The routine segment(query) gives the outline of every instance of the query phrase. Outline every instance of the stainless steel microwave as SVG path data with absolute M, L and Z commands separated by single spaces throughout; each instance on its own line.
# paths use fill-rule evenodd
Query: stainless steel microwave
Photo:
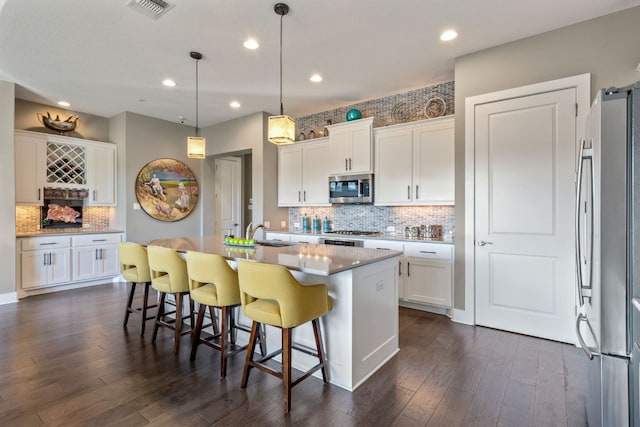
M 374 200 L 374 176 L 371 174 L 359 174 L 361 175 L 337 176 L 329 176 L 329 199 L 330 203 L 343 204 L 371 204 Z

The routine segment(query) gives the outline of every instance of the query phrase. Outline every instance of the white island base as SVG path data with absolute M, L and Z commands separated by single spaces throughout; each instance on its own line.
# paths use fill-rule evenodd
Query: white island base
M 327 362 L 329 367 L 329 382 L 352 392 L 399 351 L 398 328 L 398 257 L 393 257 L 326 276 L 310 274 L 291 270 L 294 277 L 302 283 L 312 284 L 325 283 L 333 300 L 333 309 L 321 321 Z M 293 342 L 315 350 L 315 343 L 311 323 L 294 328 Z M 294 368 L 305 371 L 318 363 L 316 358 L 299 351 L 292 350 L 292 363 Z M 268 353 L 281 347 L 281 335 L 279 329 L 268 326 L 266 331 Z M 241 315 L 240 324 L 250 324 L 250 320 Z M 321 372 L 317 371 L 314 376 L 321 377 Z

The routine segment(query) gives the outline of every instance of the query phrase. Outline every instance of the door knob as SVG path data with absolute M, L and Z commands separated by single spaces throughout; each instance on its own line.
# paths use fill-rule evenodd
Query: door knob
M 489 242 L 482 240 L 477 242 L 478 246 L 492 245 L 493 243 L 494 242 Z

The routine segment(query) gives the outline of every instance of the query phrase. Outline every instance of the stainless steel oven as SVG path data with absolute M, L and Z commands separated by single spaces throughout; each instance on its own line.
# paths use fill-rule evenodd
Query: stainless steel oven
M 329 176 L 329 199 L 330 203 L 343 204 L 371 204 L 374 200 L 373 187 L 374 189 L 374 179 L 372 174 L 363 174 L 359 175 L 339 176 Z

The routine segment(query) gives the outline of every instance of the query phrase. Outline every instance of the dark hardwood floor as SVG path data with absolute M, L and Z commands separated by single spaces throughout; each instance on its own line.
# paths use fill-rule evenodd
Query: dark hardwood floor
M 353 394 L 312 377 L 293 389 L 291 414 L 284 415 L 280 380 L 256 371 L 252 372 L 247 390 L 239 389 L 244 353 L 230 359 L 227 379 L 219 380 L 219 353 L 205 347 L 200 347 L 195 363 L 189 362 L 189 336 L 184 336 L 180 355 L 173 355 L 172 332 L 161 329 L 156 343 L 150 344 L 152 328 L 149 320 L 146 337 L 139 337 L 139 316 L 131 316 L 127 330 L 122 328 L 126 291 L 124 285 L 106 285 L 30 297 L 13 304 L 0 306 L 0 426 L 143 425 L 172 426 L 244 426 L 251 425 L 354 426 L 586 426 L 583 389 L 585 357 L 574 346 L 483 328 L 457 324 L 442 316 L 400 308 L 400 352 Z

